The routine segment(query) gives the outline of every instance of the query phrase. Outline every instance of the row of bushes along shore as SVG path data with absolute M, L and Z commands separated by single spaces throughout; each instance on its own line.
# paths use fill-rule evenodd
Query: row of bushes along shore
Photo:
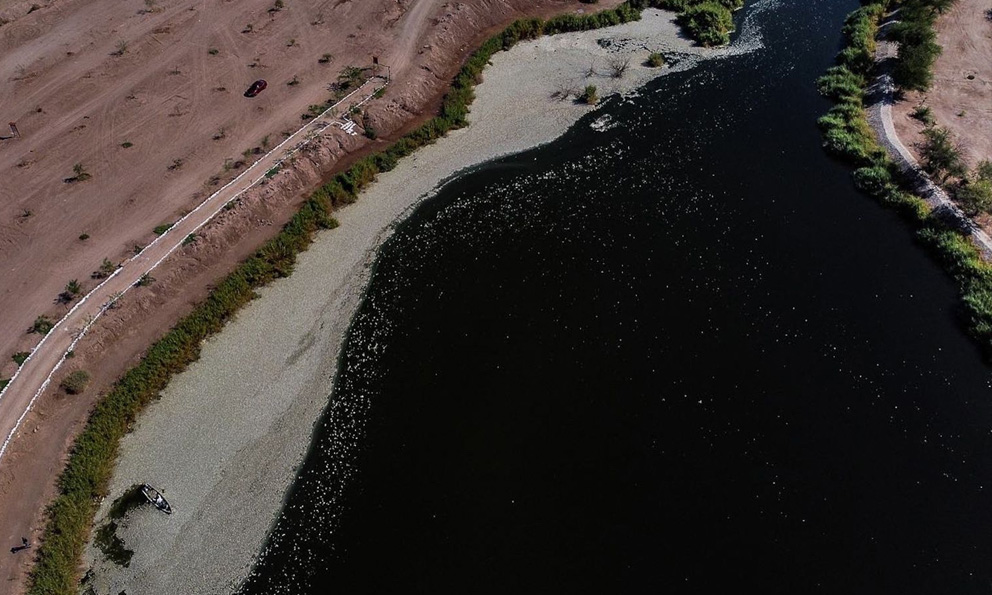
M 913 180 L 894 163 L 880 145 L 867 119 L 864 99 L 875 70 L 875 50 L 880 21 L 888 11 L 901 8 L 900 16 L 911 19 L 895 34 L 902 42 L 893 72 L 897 83 L 906 89 L 915 89 L 920 84 L 929 85 L 934 60 L 939 51 L 933 31 L 936 15 L 950 6 L 954 0 L 862 0 L 862 7 L 848 15 L 843 28 L 845 44 L 832 67 L 817 82 L 819 91 L 836 103 L 818 122 L 822 131 L 826 150 L 856 166 L 853 176 L 856 187 L 887 205 L 897 208 L 916 229 L 917 237 L 954 278 L 960 289 L 962 300 L 962 317 L 970 333 L 980 344 L 987 357 L 992 355 L 992 269 L 957 221 L 931 209 L 927 203 L 913 193 Z
M 164 389 L 173 375 L 180 372 L 199 357 L 202 341 L 221 330 L 237 311 L 257 296 L 256 289 L 291 273 L 297 256 L 309 247 L 317 230 L 335 228 L 334 208 L 353 202 L 379 173 L 393 170 L 399 159 L 457 129 L 466 126 L 469 107 L 474 98 L 474 88 L 493 55 L 521 41 L 558 33 L 591 30 L 638 20 L 644 7 L 673 8 L 680 10 L 680 19 L 694 37 L 708 31 L 709 18 L 697 15 L 714 12 L 713 5 L 726 11 L 741 6 L 743 0 L 630 0 L 616 8 L 585 15 L 568 14 L 548 19 L 520 19 L 487 41 L 471 55 L 452 82 L 438 115 L 384 150 L 364 158 L 314 191 L 280 233 L 238 266 L 207 297 L 150 348 L 142 361 L 124 374 L 96 406 L 72 448 L 66 465 L 58 480 L 58 494 L 49 507 L 45 531 L 30 578 L 30 595 L 68 595 L 78 593 L 82 556 L 100 500 L 106 495 L 121 440 L 146 406 Z M 713 39 L 723 43 L 732 26 L 722 15 L 713 22 L 716 36 L 707 33 L 701 44 Z

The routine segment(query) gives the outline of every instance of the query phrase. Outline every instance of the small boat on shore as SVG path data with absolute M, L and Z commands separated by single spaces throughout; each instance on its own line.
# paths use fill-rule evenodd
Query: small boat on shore
M 142 494 L 159 510 L 167 514 L 172 514 L 172 509 L 170 504 L 164 498 L 159 491 L 147 484 L 144 484 L 141 489 Z

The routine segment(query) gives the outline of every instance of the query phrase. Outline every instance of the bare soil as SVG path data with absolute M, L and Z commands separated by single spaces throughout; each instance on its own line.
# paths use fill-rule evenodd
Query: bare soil
M 944 49 L 935 64 L 933 88 L 927 93 L 910 93 L 894 106 L 894 118 L 897 132 L 904 143 L 919 158 L 918 146 L 922 138 L 923 124 L 909 115 L 921 104 L 929 106 L 938 125 L 949 129 L 959 143 L 966 163 L 972 168 L 981 160 L 992 159 L 992 21 L 986 16 L 991 7 L 987 0 L 958 0 L 948 12 L 940 17 L 937 24 L 938 42 Z
M 142 352 L 244 257 L 277 232 L 309 190 L 334 171 L 429 117 L 459 64 L 483 37 L 519 16 L 589 9 L 575 0 L 328 0 L 307 5 L 287 0 L 279 10 L 272 0 L 150 1 L 56 0 L 45 3 L 0 2 L 0 81 L 0 119 L 16 121 L 22 138 L 0 141 L 0 378 L 13 375 L 12 352 L 29 351 L 40 338 L 25 331 L 40 313 L 58 319 L 67 307 L 53 302 L 69 280 L 78 278 L 85 291 L 99 282 L 89 277 L 105 257 L 115 263 L 154 238 L 153 227 L 176 219 L 236 173 L 244 151 L 280 142 L 283 130 L 296 130 L 307 107 L 330 98 L 328 86 L 347 65 L 368 65 L 376 55 L 395 78 L 385 97 L 369 106 L 369 118 L 380 134 L 378 142 L 330 131 L 269 184 L 253 189 L 201 231 L 197 240 L 170 257 L 156 273 L 156 283 L 132 292 L 84 338 L 67 370 L 84 368 L 94 376 L 86 393 L 71 397 L 50 389 L 37 403 L 0 469 L 0 547 L 19 545 L 21 536 L 39 540 L 44 503 L 51 499 L 67 449 L 100 392 L 140 358 Z M 0 592 L 22 592 L 32 549 L 16 555 L 0 555 Z M 253 100 L 241 94 L 257 78 L 266 78 L 269 87 Z M 70 181 L 79 162 L 90 179 Z M 327 52 L 334 56 L 328 65 L 317 62 Z M 596 8 L 620 4 L 611 0 Z

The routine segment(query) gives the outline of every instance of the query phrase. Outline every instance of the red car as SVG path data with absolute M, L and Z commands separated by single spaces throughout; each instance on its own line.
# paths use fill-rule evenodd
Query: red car
M 246 91 L 244 94 L 245 97 L 254 97 L 256 96 L 267 87 L 267 82 L 261 79 L 252 83 L 250 87 Z

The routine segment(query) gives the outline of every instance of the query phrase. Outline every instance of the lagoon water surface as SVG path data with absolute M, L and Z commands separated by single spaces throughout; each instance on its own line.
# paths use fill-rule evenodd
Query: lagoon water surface
M 812 85 L 838 48 L 840 25 L 854 0 L 785 0 L 755 16 L 765 48 L 660 79 L 627 100 L 613 99 L 552 145 L 492 163 L 452 181 L 404 222 L 384 248 L 343 353 L 336 390 L 258 566 L 242 593 L 723 593 L 730 589 L 776 593 L 987 593 L 992 575 L 992 374 L 961 328 L 954 287 L 898 218 L 852 190 L 848 169 L 822 152 L 815 120 L 828 106 Z

